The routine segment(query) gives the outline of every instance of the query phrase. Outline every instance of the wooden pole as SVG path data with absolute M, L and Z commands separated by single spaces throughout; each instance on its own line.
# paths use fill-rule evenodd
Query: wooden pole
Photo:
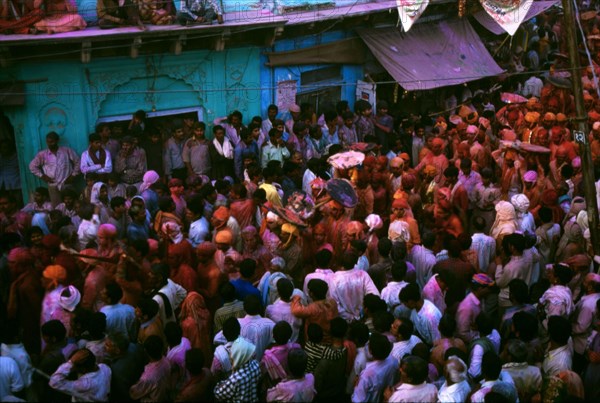
M 588 135 L 589 132 L 587 122 L 588 117 L 584 107 L 583 96 L 583 92 L 581 80 L 581 69 L 578 48 L 578 40 L 576 30 L 577 23 L 572 0 L 562 0 L 564 14 L 563 23 L 561 26 L 566 37 L 571 69 L 572 88 L 575 102 L 576 115 L 574 120 L 577 124 L 577 128 L 574 132 L 575 141 L 579 144 L 582 163 L 584 192 L 586 202 L 591 240 L 594 255 L 600 255 L 600 238 L 598 225 L 599 221 L 598 207 L 597 203 L 595 185 L 594 169 Z

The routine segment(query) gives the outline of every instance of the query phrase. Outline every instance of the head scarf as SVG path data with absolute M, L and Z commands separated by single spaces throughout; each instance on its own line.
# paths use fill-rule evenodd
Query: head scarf
M 224 206 L 219 206 L 214 212 L 212 216 L 215 219 L 222 223 L 227 223 L 230 217 L 230 213 L 228 208 Z
M 267 222 L 277 222 L 278 218 L 278 216 L 274 213 L 270 211 L 268 212 L 267 213 L 266 218 Z
M 523 176 L 523 180 L 526 182 L 533 183 L 537 182 L 538 176 L 538 175 L 535 171 L 531 170 L 529 171 L 527 171 Z
M 530 202 L 527 196 L 523 194 L 517 194 L 513 196 L 512 197 L 510 201 L 517 211 L 522 214 L 527 212 L 529 208 L 530 204 Z
M 168 249 L 168 254 L 172 256 L 177 257 L 179 264 L 186 263 L 184 264 L 191 265 L 192 263 L 192 257 L 193 249 L 190 243 L 186 241 L 186 242 L 175 243 L 169 244 Z
M 66 269 L 62 266 L 58 265 L 49 265 L 43 272 L 43 277 L 50 280 L 52 285 L 55 289 L 59 284 L 67 279 L 67 273 Z
M 571 161 L 572 168 L 580 168 L 581 166 L 581 158 L 578 156 Z
M 549 207 L 554 206 L 557 204 L 558 199 L 558 195 L 556 191 L 557 190 L 551 189 L 547 189 L 542 192 L 541 200 L 542 204 L 543 204 Z
M 393 242 L 398 242 L 402 241 L 406 242 L 410 241 L 410 236 L 408 223 L 404 221 L 396 220 L 390 224 L 388 231 L 388 238 Z
M 14 262 L 18 265 L 24 268 L 28 268 L 31 266 L 33 266 L 34 260 L 33 256 L 28 248 L 24 247 L 18 247 L 11 249 L 8 255 L 8 260 Z
M 192 318 L 194 323 L 195 323 L 199 326 L 205 326 L 210 320 L 210 313 L 206 306 L 203 296 L 193 290 L 192 292 L 188 293 L 181 305 L 180 318 L 180 322 L 187 318 Z
M 500 201 L 495 205 L 496 215 L 495 221 L 492 226 L 489 233 L 494 239 L 498 239 L 500 236 L 510 234 L 515 232 L 517 228 L 516 219 L 516 215 L 514 206 L 510 203 L 506 201 Z
M 433 165 L 426 165 L 423 171 L 426 176 L 433 176 L 437 175 L 437 168 Z
M 100 224 L 97 235 L 99 236 L 106 237 L 115 238 L 117 235 L 117 229 L 114 225 L 109 223 Z
M 388 158 L 385 156 L 381 156 L 377 157 L 377 162 L 384 167 L 387 167 L 388 163 Z
M 102 186 L 106 186 L 106 184 L 102 182 L 97 182 L 93 185 L 90 197 L 90 202 L 93 204 L 99 204 L 103 203 L 99 200 L 99 196 L 100 190 Z M 110 200 L 110 195 L 109 198 Z
M 70 284 L 67 288 L 63 289 L 59 298 L 59 305 L 64 309 L 70 312 L 73 312 L 79 303 L 81 299 L 81 295 L 77 288 Z
M 586 209 L 586 203 L 584 198 L 578 196 L 573 199 L 571 203 L 571 207 L 569 211 L 569 217 L 578 216 L 579 212 Z
M 364 228 L 362 223 L 358 221 L 352 221 L 347 225 L 346 230 L 347 235 L 353 235 L 358 234 L 362 232 Z
M 139 191 L 140 195 L 142 193 L 149 188 L 160 179 L 160 177 L 156 171 L 150 170 L 145 173 L 143 177 L 143 181 L 141 185 L 140 186 Z
M 383 222 L 380 216 L 375 214 L 371 214 L 366 217 L 365 222 L 369 229 L 370 233 L 378 229 L 382 228 L 383 224 Z
M 438 146 L 443 147 L 444 145 L 444 141 L 442 139 L 438 138 L 434 138 L 432 141 L 432 146 Z
M 238 337 L 232 344 L 231 349 L 231 354 L 232 368 L 234 372 L 239 369 L 254 357 L 256 346 L 242 337 Z
M 589 227 L 588 214 L 586 210 L 585 209 L 580 211 L 577 215 L 576 220 L 577 224 L 579 225 L 583 232 L 583 235 L 585 239 L 590 239 L 590 232 Z
M 48 234 L 43 237 L 42 241 L 42 245 L 53 254 L 57 253 L 60 251 L 61 241 L 60 237 L 58 235 L 54 234 Z
M 204 258 L 209 258 L 213 257 L 217 249 L 216 245 L 214 243 L 205 241 L 199 244 L 196 249 L 198 255 Z
M 281 257 L 278 256 L 273 258 L 270 260 L 271 265 L 276 266 L 283 270 L 285 267 L 285 260 Z
M 396 198 L 392 204 L 392 208 L 395 209 L 409 209 L 410 207 L 406 199 L 402 198 L 398 198 L 397 200 Z
M 403 167 L 404 161 L 401 157 L 395 157 L 390 160 L 390 167 L 395 168 L 399 168 Z
M 166 221 L 162 226 L 161 231 L 168 236 L 171 241 L 176 244 L 182 242 L 184 238 L 183 236 L 182 229 L 180 225 L 176 223 L 171 221 Z
M 370 155 L 366 157 L 365 158 L 363 162 L 363 166 L 366 167 L 372 168 L 376 164 L 377 160 L 375 156 L 372 156 Z
M 233 233 L 228 229 L 224 229 L 219 231 L 218 231 L 215 236 L 215 242 L 224 244 L 231 245 L 233 241 Z
M 477 126 L 471 125 L 469 125 L 466 130 L 466 133 L 469 134 L 476 134 L 478 133 L 478 129 Z
M 405 174 L 402 175 L 401 183 L 403 188 L 406 189 L 411 189 L 415 187 L 416 181 L 415 175 L 405 173 Z

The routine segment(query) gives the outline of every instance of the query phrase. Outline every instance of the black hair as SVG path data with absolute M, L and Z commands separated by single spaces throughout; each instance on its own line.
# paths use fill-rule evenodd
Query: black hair
M 102 312 L 94 312 L 91 316 L 88 324 L 87 329 L 90 334 L 93 338 L 95 340 L 102 338 L 106 330 L 106 326 L 107 324 L 106 319 L 106 315 Z
M 164 344 L 162 339 L 156 335 L 150 335 L 143 343 L 145 351 L 152 360 L 159 360 L 163 355 Z
M 289 302 L 294 290 L 294 286 L 292 282 L 288 279 L 286 278 L 282 278 L 277 281 L 276 286 L 278 294 L 282 301 L 287 302 Z
M 521 279 L 516 278 L 512 280 L 508 283 L 509 290 L 509 295 L 514 299 L 517 304 L 524 304 L 529 302 L 529 290 L 526 283 Z
M 414 331 L 414 325 L 412 321 L 410 319 L 406 318 L 400 318 L 401 324 L 399 325 L 397 330 L 399 335 L 401 336 L 403 340 L 409 340 Z
M 342 266 L 343 266 L 345 270 L 349 270 L 353 268 L 356 264 L 358 260 L 358 257 L 356 253 L 352 252 L 349 252 L 344 254 L 342 261 Z
M 394 262 L 391 269 L 392 279 L 397 282 L 403 281 L 406 275 L 408 267 L 405 261 L 400 260 L 395 262 Z
M 333 256 L 331 252 L 330 251 L 326 249 L 321 249 L 323 250 L 318 251 L 315 256 L 315 260 L 318 267 L 325 268 L 327 268 L 329 265 Z
M 374 330 L 383 333 L 390 331 L 391 326 L 394 321 L 394 316 L 384 308 L 383 310 L 378 310 L 372 314 L 372 318 Z M 385 306 L 385 301 L 384 304 Z
M 323 331 L 322 327 L 315 323 L 312 323 L 308 325 L 307 332 L 308 340 L 311 342 L 315 343 L 319 343 L 322 341 L 323 337 Z
M 458 177 L 459 171 L 455 166 L 451 165 L 449 167 L 445 169 L 443 173 L 445 177 Z
M 219 293 L 222 298 L 223 298 L 224 302 L 230 302 L 234 300 L 235 300 L 236 291 L 234 286 L 229 282 L 225 282 L 220 285 L 219 289 Z
M 240 273 L 243 278 L 249 279 L 253 277 L 256 271 L 257 266 L 257 262 L 253 259 L 249 258 L 245 258 L 240 264 Z
M 243 306 L 244 304 L 244 309 L 248 315 L 257 315 L 261 314 L 262 308 L 262 304 L 259 297 L 255 295 L 249 295 L 244 299 Z
M 305 373 L 308 361 L 308 355 L 303 349 L 299 348 L 294 348 L 289 351 L 287 356 L 288 368 L 292 376 L 296 378 L 302 378 Z
M 502 363 L 499 356 L 495 352 L 487 351 L 483 356 L 481 364 L 481 372 L 486 380 L 496 380 L 499 378 L 502 367 Z
M 147 316 L 149 320 L 150 319 L 155 317 L 158 313 L 159 309 L 159 305 L 154 299 L 150 298 L 143 298 L 138 303 L 138 307 L 142 313 L 143 316 Z
M 110 333 L 107 337 L 121 352 L 127 352 L 128 350 L 129 345 L 130 341 L 128 336 L 122 332 L 112 332 L 114 333 Z
M 514 314 L 512 320 L 513 326 L 520 339 L 525 342 L 529 342 L 537 337 L 538 329 L 538 322 L 536 317 L 530 313 L 521 311 Z
M 41 327 L 41 334 L 50 338 L 54 338 L 58 342 L 63 341 L 66 336 L 66 329 L 62 322 L 58 320 L 51 320 L 44 323 Z
M 182 330 L 179 324 L 175 322 L 168 322 L 164 327 L 164 332 L 166 340 L 170 347 L 176 346 L 180 344 L 183 336 Z
M 421 293 L 419 287 L 416 283 L 410 283 L 402 288 L 399 293 L 399 297 L 400 301 L 404 304 L 409 301 L 417 301 L 421 300 Z
M 388 257 L 392 249 L 392 243 L 390 239 L 386 237 L 379 240 L 377 247 L 378 249 L 378 253 L 383 257 Z
M 336 317 L 330 321 L 330 332 L 332 337 L 337 338 L 342 338 L 345 336 L 347 329 L 348 325 L 346 321 L 340 317 Z
M 289 341 L 292 336 L 293 332 L 291 325 L 287 322 L 282 320 L 276 323 L 274 327 L 272 332 L 274 341 L 277 345 L 281 345 L 285 344 Z
M 392 349 L 392 345 L 387 337 L 377 332 L 373 332 L 369 339 L 369 350 L 371 354 L 375 360 L 382 360 L 386 359 L 389 355 Z
M 106 284 L 105 289 L 106 296 L 107 296 L 110 302 L 110 306 L 116 304 L 121 300 L 123 296 L 123 292 L 119 284 L 114 281 L 113 281 Z
M 554 264 L 553 269 L 553 273 L 555 277 L 559 280 L 562 285 L 565 285 L 569 283 L 573 277 L 574 274 L 572 269 L 570 267 L 563 264 Z
M 567 319 L 561 316 L 555 316 L 557 315 L 548 317 L 548 333 L 550 340 L 554 341 L 560 345 L 566 345 L 568 341 L 571 336 L 572 331 L 571 322 Z
M 448 338 L 452 337 L 456 329 L 457 324 L 455 319 L 453 315 L 444 314 L 440 320 L 439 325 L 438 323 L 438 328 L 442 336 Z
M 489 315 L 483 312 L 481 312 L 476 318 L 476 324 L 480 335 L 482 336 L 486 336 L 492 333 L 493 329 L 494 329 L 492 320 Z
M 348 338 L 353 341 L 359 347 L 363 347 L 369 340 L 369 336 L 370 334 L 368 326 L 362 322 L 356 321 L 349 324 L 348 334 Z
M 229 341 L 233 341 L 239 337 L 241 331 L 241 327 L 237 318 L 233 317 L 229 317 L 223 324 L 223 334 L 225 338 Z
M 197 348 L 193 348 L 185 352 L 185 366 L 188 371 L 193 375 L 199 375 L 203 372 L 205 358 L 203 353 L 201 349 Z
M 311 291 L 316 300 L 321 300 L 325 299 L 328 291 L 328 284 L 324 280 L 318 279 L 310 279 L 307 285 L 308 290 Z
M 120 196 L 116 196 L 111 199 L 110 204 L 111 209 L 113 209 L 113 210 L 118 207 L 125 205 L 126 199 Z
M 418 385 L 422 384 L 427 380 L 428 374 L 428 362 L 422 358 L 418 356 L 414 355 L 405 355 L 402 359 L 400 365 L 405 366 L 404 370 L 409 377 L 412 385 Z

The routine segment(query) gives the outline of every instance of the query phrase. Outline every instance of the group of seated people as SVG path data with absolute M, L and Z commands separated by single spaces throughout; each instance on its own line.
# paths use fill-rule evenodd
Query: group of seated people
M 128 26 L 138 27 L 143 30 L 146 24 L 161 25 L 178 24 L 182 25 L 209 24 L 216 20 L 219 24 L 223 24 L 223 14 L 220 0 L 183 0 L 178 10 L 172 0 L 97 0 L 96 9 L 96 16 L 79 14 L 74 0 L 27 0 L 22 2 L 15 0 L 0 1 L 0 34 L 31 34 L 44 33 L 48 34 L 61 33 L 85 29 L 92 18 L 95 24 L 104 29 Z

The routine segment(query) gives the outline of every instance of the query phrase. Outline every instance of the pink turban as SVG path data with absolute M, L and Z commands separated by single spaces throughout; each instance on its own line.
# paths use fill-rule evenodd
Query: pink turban
M 478 129 L 477 126 L 471 125 L 470 124 L 467 128 L 466 133 L 469 134 L 476 134 L 478 133 Z
M 105 223 L 105 224 L 100 225 L 97 235 L 100 236 L 113 238 L 117 236 L 117 229 L 114 225 L 109 223 Z
M 523 179 L 525 182 L 534 183 L 537 181 L 538 175 L 535 171 L 529 170 L 531 171 L 527 171 L 523 176 Z
M 576 157 L 572 160 L 571 164 L 573 168 L 580 168 L 581 166 L 581 159 L 578 155 L 578 157 Z
M 366 224 L 369 228 L 369 232 L 371 232 L 382 227 L 383 226 L 383 222 L 380 216 L 375 214 L 371 214 L 366 217 L 365 222 Z

